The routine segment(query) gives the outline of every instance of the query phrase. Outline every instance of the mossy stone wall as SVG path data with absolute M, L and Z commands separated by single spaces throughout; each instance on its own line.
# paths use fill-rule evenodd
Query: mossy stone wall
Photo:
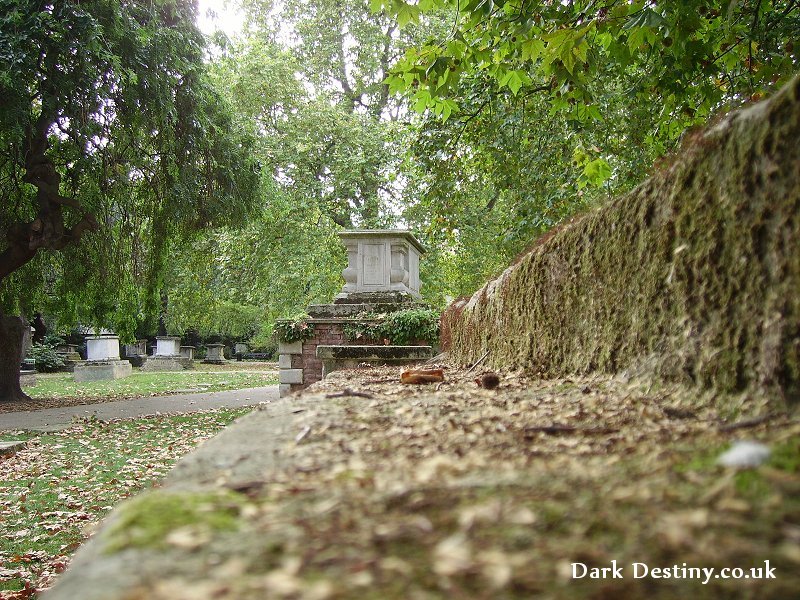
M 469 299 L 452 304 L 443 317 L 443 336 L 454 359 L 465 364 L 478 360 L 488 351 L 486 366 L 522 370 L 545 377 L 594 372 L 613 373 L 632 368 L 649 371 L 654 377 L 695 384 L 727 393 L 758 388 L 796 401 L 800 392 L 800 76 L 771 99 L 729 115 L 708 130 L 687 140 L 679 156 L 633 191 L 571 222 L 541 243 Z

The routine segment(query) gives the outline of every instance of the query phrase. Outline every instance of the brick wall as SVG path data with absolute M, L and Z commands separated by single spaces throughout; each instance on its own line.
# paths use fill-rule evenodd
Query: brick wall
M 316 358 L 316 349 L 318 345 L 344 345 L 348 343 L 340 323 L 314 323 L 314 337 L 303 342 L 302 349 L 302 354 L 292 356 L 292 368 L 303 368 L 303 384 L 293 384 L 291 390 L 295 391 L 303 388 L 322 379 L 322 362 Z

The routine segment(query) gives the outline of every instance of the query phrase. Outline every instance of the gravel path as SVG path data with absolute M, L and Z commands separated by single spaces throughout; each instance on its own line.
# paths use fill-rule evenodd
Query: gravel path
M 33 430 L 44 431 L 60 429 L 70 425 L 74 420 L 93 416 L 99 419 L 131 418 L 159 413 L 181 413 L 227 407 L 237 407 L 255 405 L 261 402 L 278 400 L 278 385 L 272 385 L 263 387 L 216 392 L 193 393 L 154 397 L 149 397 L 93 404 L 54 408 L 35 411 L 13 412 L 0 415 L 0 430 Z

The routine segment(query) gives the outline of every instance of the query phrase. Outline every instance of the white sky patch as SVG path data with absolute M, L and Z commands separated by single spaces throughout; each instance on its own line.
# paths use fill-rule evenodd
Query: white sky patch
M 218 29 L 223 31 L 228 37 L 232 38 L 242 32 L 244 28 L 244 15 L 235 2 L 228 0 L 198 0 L 198 26 L 201 31 L 207 35 L 211 35 Z

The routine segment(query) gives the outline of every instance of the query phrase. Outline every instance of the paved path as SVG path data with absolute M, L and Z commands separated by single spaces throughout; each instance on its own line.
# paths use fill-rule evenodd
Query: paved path
M 192 412 L 202 410 L 227 407 L 231 408 L 254 405 L 264 401 L 274 401 L 278 399 L 278 385 L 264 387 L 216 392 L 206 392 L 154 397 L 145 397 L 126 400 L 23 412 L 13 412 L 0 414 L 0 430 L 15 430 L 19 429 L 45 431 L 61 429 L 72 424 L 74 419 L 95 416 L 99 419 L 129 418 L 150 415 L 160 412 Z

